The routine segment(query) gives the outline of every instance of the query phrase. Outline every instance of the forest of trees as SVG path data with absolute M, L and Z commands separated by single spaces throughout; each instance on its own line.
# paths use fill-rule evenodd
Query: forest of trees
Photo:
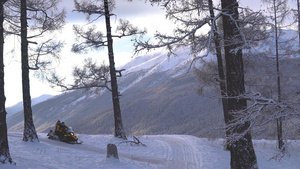
M 216 61 L 213 65 L 216 76 L 208 79 L 218 82 L 218 88 L 222 101 L 226 138 L 226 148 L 230 153 L 231 158 L 230 163 L 232 169 L 249 168 L 258 168 L 257 160 L 252 141 L 252 128 L 274 122 L 277 126 L 278 148 L 284 153 L 286 148 L 284 143 L 283 122 L 289 116 L 299 116 L 299 104 L 282 94 L 280 61 L 284 58 L 299 56 L 299 46 L 290 46 L 297 38 L 293 37 L 286 42 L 284 47 L 280 47 L 279 40 L 285 29 L 289 29 L 295 27 L 299 28 L 299 1 L 291 1 L 298 8 L 290 9 L 288 0 L 262 0 L 267 7 L 267 11 L 257 11 L 239 6 L 239 0 L 222 0 L 218 1 L 206 0 L 150 0 L 146 2 L 150 5 L 159 5 L 165 10 L 166 18 L 176 23 L 177 27 L 172 30 L 173 34 L 164 34 L 157 31 L 152 40 L 143 37 L 148 34 L 146 30 L 140 30 L 128 21 L 120 19 L 119 24 L 116 28 L 116 34 L 112 34 L 111 17 L 117 1 L 113 0 L 92 1 L 88 0 L 74 0 L 74 12 L 83 13 L 87 19 L 86 28 L 74 24 L 73 29 L 77 41 L 72 46 L 72 52 L 79 53 L 107 48 L 109 63 L 109 67 L 104 64 L 100 65 L 90 59 L 81 68 L 75 67 L 73 73 L 75 79 L 73 84 L 68 84 L 56 73 L 52 73 L 51 77 L 47 77 L 48 82 L 65 90 L 72 90 L 86 88 L 103 87 L 111 91 L 113 107 L 115 128 L 114 133 L 116 137 L 127 139 L 122 120 L 117 78 L 122 76 L 122 70 L 116 70 L 114 58 L 113 39 L 131 35 L 135 54 L 160 48 L 168 52 L 168 57 L 176 53 L 176 50 L 182 47 L 189 47 L 191 55 L 194 55 L 193 63 L 203 59 L 211 53 L 216 56 Z M 1 26 L 0 31 L 0 51 L 1 55 L 0 60 L 0 156 L 0 163 L 13 163 L 13 159 L 10 157 L 7 134 L 4 87 L 4 39 L 14 35 L 20 36 L 21 41 L 22 81 L 23 90 L 24 126 L 23 141 L 38 141 L 32 117 L 29 76 L 29 70 L 39 70 L 45 73 L 54 61 L 60 57 L 59 55 L 64 43 L 43 35 L 55 34 L 55 31 L 64 28 L 66 14 L 64 10 L 56 10 L 60 0 L 46 0 L 42 3 L 34 0 L 1 0 L 0 13 Z M 276 85 L 276 96 L 270 95 L 261 88 L 248 90 L 249 86 L 245 77 L 245 60 L 250 57 L 255 59 L 266 58 L 275 58 L 276 73 L 272 75 L 276 77 L 276 82 L 269 82 Z M 249 52 L 253 48 L 259 46 L 261 41 L 269 38 L 275 45 L 275 50 L 256 53 Z M 99 17 L 104 17 L 106 34 L 97 29 L 98 25 L 93 24 Z M 201 80 L 208 74 L 212 74 L 204 65 L 202 70 L 197 70 Z M 270 117 L 265 119 L 261 117 L 261 111 L 266 111 Z M 127 3 L 135 4 L 134 0 Z M 29 45 L 35 46 L 30 49 Z

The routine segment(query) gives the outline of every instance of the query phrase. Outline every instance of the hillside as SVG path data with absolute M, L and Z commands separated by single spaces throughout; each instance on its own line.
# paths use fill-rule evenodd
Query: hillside
M 197 91 L 202 83 L 192 69 L 187 73 L 192 57 L 188 56 L 188 52 L 183 50 L 179 52 L 178 56 L 174 57 L 168 59 L 164 54 L 156 54 L 137 57 L 123 67 L 126 69 L 123 76 L 118 79 L 119 89 L 122 95 L 120 99 L 122 116 L 125 129 L 127 135 L 164 134 L 185 134 L 203 137 L 215 138 L 223 137 L 224 133 L 222 129 L 224 122 L 219 93 L 216 89 L 216 85 L 205 86 L 205 94 L 199 95 Z M 88 134 L 112 134 L 114 125 L 111 95 L 110 91 L 104 90 L 78 90 L 54 97 L 33 107 L 33 116 L 35 125 L 38 132 L 47 132 L 54 127 L 57 120 L 65 121 L 68 125 L 73 127 L 77 133 Z M 267 89 L 272 91 L 276 86 L 274 81 L 272 88 L 269 82 L 275 80 L 271 74 L 259 74 L 260 70 L 273 71 L 273 67 L 269 70 L 265 70 L 262 64 L 266 61 L 260 60 L 251 65 L 246 65 L 247 69 L 246 75 L 250 84 L 247 88 L 252 90 L 263 90 Z M 299 79 L 297 74 L 299 67 L 299 59 L 297 58 L 292 61 L 290 60 L 282 65 L 282 72 L 285 76 L 285 90 L 291 93 L 296 93 L 300 90 L 299 85 Z M 23 114 L 19 113 L 7 119 L 9 131 L 15 131 L 19 132 L 23 131 Z M 265 138 L 276 139 L 276 129 L 273 124 L 269 124 L 267 132 L 256 134 Z M 256 77 L 264 79 L 267 84 L 260 85 L 254 84 L 254 81 L 264 82 Z M 297 130 L 295 123 L 289 132 L 294 134 Z M 299 138 L 299 135 L 291 134 L 293 139 Z M 265 88 L 256 88 L 260 86 Z
M 166 133 L 173 134 L 188 134 L 200 136 L 207 136 L 215 129 L 219 128 L 222 123 L 221 107 L 217 100 L 204 96 L 197 95 L 198 84 L 198 80 L 193 71 L 186 74 L 190 65 L 192 57 L 187 57 L 188 52 L 183 51 L 177 56 L 169 59 L 161 54 L 138 57 L 123 67 L 127 70 L 122 78 L 118 79 L 119 89 L 122 95 L 120 98 L 121 108 L 125 129 L 128 134 L 162 134 Z M 113 113 L 111 99 L 111 94 L 108 90 L 90 91 L 80 90 L 67 93 L 57 96 L 37 105 L 33 106 L 33 115 L 36 128 L 38 132 L 46 132 L 54 126 L 55 122 L 59 119 L 72 126 L 78 133 L 93 134 L 113 134 Z M 22 131 L 23 127 L 23 116 L 21 112 L 8 119 L 8 125 L 9 131 Z M 215 137 L 221 133 L 213 131 Z
M 13 106 L 9 107 L 6 108 L 7 114 L 7 118 L 23 110 L 23 103 L 22 101 Z M 52 95 L 47 95 L 45 94 L 40 96 L 36 98 L 33 98 L 32 101 L 32 105 L 35 105 L 44 101 L 54 96 Z

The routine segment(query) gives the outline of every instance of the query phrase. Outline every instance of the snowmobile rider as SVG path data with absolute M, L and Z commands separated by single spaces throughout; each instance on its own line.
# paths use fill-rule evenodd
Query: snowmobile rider
M 65 134 L 68 129 L 68 127 L 66 126 L 64 122 L 60 122 L 60 120 L 58 120 L 56 124 L 55 130 L 55 134 L 60 137 L 61 137 Z
M 61 125 L 61 123 L 59 119 L 56 123 L 55 128 L 55 134 L 58 135 L 59 131 L 60 127 L 59 129 L 59 125 Z

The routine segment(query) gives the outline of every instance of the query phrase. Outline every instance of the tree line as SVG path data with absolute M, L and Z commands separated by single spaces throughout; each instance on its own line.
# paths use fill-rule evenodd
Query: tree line
M 117 83 L 117 77 L 122 76 L 122 70 L 116 70 L 114 65 L 113 38 L 117 37 L 132 36 L 136 54 L 142 51 L 148 51 L 159 48 L 163 48 L 168 52 L 168 56 L 174 55 L 179 47 L 189 47 L 191 54 L 195 56 L 193 62 L 203 59 L 210 53 L 215 53 L 216 59 L 217 81 L 222 101 L 226 135 L 226 149 L 230 151 L 231 159 L 230 164 L 232 168 L 258 168 L 257 160 L 253 146 L 251 133 L 258 115 L 267 106 L 274 106 L 277 110 L 272 116 L 277 124 L 278 145 L 280 150 L 284 151 L 285 147 L 283 142 L 282 125 L 283 117 L 288 116 L 282 112 L 288 111 L 290 115 L 299 115 L 299 107 L 289 104 L 284 104 L 281 92 L 280 66 L 279 49 L 278 41 L 281 29 L 288 28 L 297 22 L 287 25 L 285 19 L 290 15 L 286 0 L 263 0 L 269 7 L 270 15 L 266 15 L 264 11 L 254 11 L 250 9 L 240 7 L 237 0 L 223 0 L 219 1 L 205 0 L 148 0 L 151 5 L 159 4 L 164 8 L 167 18 L 177 23 L 178 27 L 173 30 L 173 35 L 157 33 L 154 36 L 155 40 L 146 40 L 142 37 L 148 32 L 139 29 L 125 20 L 120 20 L 116 29 L 117 35 L 112 34 L 110 19 L 116 1 L 112 0 L 106 0 L 100 1 L 96 4 L 87 0 L 80 1 L 74 0 L 75 12 L 86 14 L 90 27 L 86 28 L 74 25 L 73 29 L 78 39 L 77 43 L 73 44 L 72 51 L 77 53 L 84 52 L 94 49 L 98 50 L 104 47 L 108 49 L 109 66 L 103 65 L 99 66 L 91 60 L 87 61 L 83 68 L 75 68 L 73 72 L 75 80 L 74 84 L 66 84 L 62 78 L 54 72 L 47 79 L 52 85 L 60 87 L 64 90 L 98 87 L 104 87 L 111 91 L 114 112 L 115 126 L 115 136 L 120 138 L 127 139 L 123 126 L 119 99 L 120 95 Z M 32 115 L 29 80 L 29 70 L 41 70 L 46 71 L 53 59 L 58 58 L 63 43 L 50 38 L 43 42 L 36 40 L 47 33 L 52 33 L 56 30 L 60 29 L 64 26 L 65 11 L 51 11 L 57 7 L 59 0 L 47 0 L 42 3 L 32 0 L 1 0 L 0 15 L 1 26 L 0 31 L 1 52 L 0 67 L 0 131 L 1 151 L 0 155 L 1 163 L 12 162 L 9 152 L 7 137 L 4 85 L 4 73 L 3 52 L 4 36 L 13 34 L 21 37 L 22 78 L 24 113 L 24 128 L 23 141 L 39 141 L 33 123 Z M 276 56 L 268 56 L 276 58 L 276 70 L 278 99 L 265 98 L 260 91 L 247 91 L 245 85 L 245 73 L 244 66 L 245 52 L 259 45 L 261 41 L 269 38 L 274 34 Z M 106 35 L 99 31 L 91 24 L 101 17 L 105 17 Z M 291 47 L 287 54 L 299 56 L 299 47 Z M 297 0 L 298 8 L 294 10 L 295 22 L 299 17 L 299 1 Z M 28 35 L 28 26 L 33 33 Z M 36 46 L 29 49 L 28 44 Z M 8 25 L 5 30 L 3 23 Z M 203 32 L 209 26 L 209 31 Z

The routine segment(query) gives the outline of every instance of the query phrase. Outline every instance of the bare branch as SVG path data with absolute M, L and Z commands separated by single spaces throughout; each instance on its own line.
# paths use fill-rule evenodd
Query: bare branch
M 107 66 L 103 63 L 99 66 L 91 59 L 87 59 L 84 64 L 82 68 L 78 67 L 75 67 L 73 71 L 74 84 L 66 84 L 65 82 L 66 78 L 62 78 L 57 75 L 54 73 L 51 74 L 50 77 L 46 77 L 46 79 L 51 85 L 52 83 L 52 87 L 59 87 L 64 91 L 74 90 L 79 89 L 103 88 L 105 88 L 109 90 L 109 91 L 113 91 L 112 90 L 108 85 L 112 82 L 108 79 L 109 75 L 109 67 Z M 116 76 L 121 78 L 122 74 L 120 73 L 126 69 L 121 69 L 123 70 L 116 70 L 116 72 L 120 74 Z M 119 96 L 121 96 L 120 93 Z
M 86 14 L 86 16 L 87 20 L 91 23 L 95 21 L 101 17 L 105 15 L 104 5 L 95 5 L 95 3 L 91 3 L 90 1 L 82 0 L 80 3 L 76 0 L 74 0 L 75 10 L 72 11 L 80 12 Z M 109 1 L 109 6 L 111 12 L 114 7 L 115 9 L 115 2 L 112 0 L 113 1 Z M 95 19 L 91 20 L 91 16 L 93 15 L 97 15 L 97 17 Z M 109 15 L 114 15 L 112 14 L 111 14 Z
M 141 146 L 148 147 L 146 145 L 141 142 L 140 141 L 136 136 L 133 136 L 133 141 L 123 141 L 119 143 L 119 145 L 123 143 L 130 143 L 131 145 L 135 145 L 133 144 L 138 145 L 143 145 Z
M 85 31 L 83 28 L 76 25 L 74 25 L 73 28 L 74 31 L 77 37 L 78 38 L 76 38 L 79 42 L 72 45 L 72 51 L 76 53 L 86 52 L 90 49 L 93 49 L 98 50 L 102 47 L 107 46 L 106 41 L 103 40 L 104 36 L 102 32 L 96 30 L 96 26 L 94 25 L 90 27 Z M 78 40 L 83 39 L 83 43 Z
M 48 41 L 43 42 L 34 49 L 31 50 L 31 53 L 29 57 L 29 62 L 31 62 L 34 67 L 30 66 L 29 69 L 33 70 L 37 70 L 41 68 L 44 70 L 45 69 L 50 65 L 52 64 L 54 58 L 55 59 L 60 59 L 59 54 L 61 50 L 64 45 L 64 43 L 60 42 L 56 42 L 52 39 L 46 40 Z
M 116 32 L 120 34 L 118 35 L 112 35 L 112 37 L 116 37 L 121 38 L 127 36 L 139 35 L 143 35 L 147 33 L 147 30 L 146 29 L 142 30 L 140 30 L 136 27 L 135 27 L 127 20 L 120 19 L 119 22 L 119 24 L 116 29 Z

